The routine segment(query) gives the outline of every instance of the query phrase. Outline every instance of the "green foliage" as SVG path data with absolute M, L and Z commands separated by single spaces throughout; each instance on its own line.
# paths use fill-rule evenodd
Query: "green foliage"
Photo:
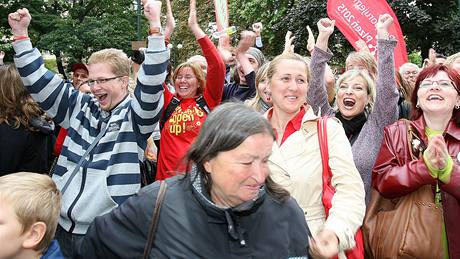
M 131 50 L 130 41 L 137 39 L 136 23 L 137 13 L 131 0 L 6 0 L 0 3 L 0 49 L 6 52 L 5 62 L 11 61 L 13 53 L 7 19 L 7 14 L 23 7 L 28 8 L 32 15 L 32 22 L 29 31 L 33 44 L 42 50 L 48 50 L 58 57 L 58 64 L 85 61 L 93 51 L 111 47 L 122 49 L 129 54 Z M 268 56 L 275 56 L 283 51 L 284 45 L 284 37 L 287 30 L 291 30 L 296 37 L 294 44 L 298 53 L 306 55 L 307 25 L 317 34 L 316 23 L 319 19 L 326 16 L 326 0 L 228 0 L 230 25 L 236 25 L 239 31 L 250 29 L 253 22 L 262 22 L 264 26 L 262 34 L 264 45 L 263 51 Z M 421 53 L 425 58 L 430 47 L 434 47 L 438 52 L 449 55 L 460 51 L 460 21 L 458 0 L 388 0 L 395 12 L 405 35 L 410 61 L 418 63 L 421 58 L 415 53 Z M 176 19 L 176 29 L 171 39 L 172 49 L 171 56 L 175 64 L 185 61 L 191 55 L 200 54 L 199 46 L 187 25 L 189 10 L 189 0 L 174 0 L 172 1 L 174 15 Z M 330 41 L 329 45 L 334 55 L 332 66 L 341 66 L 346 56 L 353 48 L 337 29 Z M 209 22 L 215 21 L 213 0 L 197 0 L 198 21 L 205 32 Z M 147 24 L 141 13 L 141 38 L 145 40 Z M 237 43 L 238 33 L 234 38 L 233 45 Z M 167 4 L 163 3 L 163 14 Z M 182 45 L 181 49 L 176 48 L 178 44 Z
M 423 60 L 420 51 L 416 50 L 413 50 L 408 56 L 409 62 L 413 63 L 419 66 L 420 67 L 422 66 Z
M 57 68 L 57 64 L 55 59 L 45 59 L 44 62 L 45 67 L 50 70 L 51 70 L 55 73 L 59 73 Z

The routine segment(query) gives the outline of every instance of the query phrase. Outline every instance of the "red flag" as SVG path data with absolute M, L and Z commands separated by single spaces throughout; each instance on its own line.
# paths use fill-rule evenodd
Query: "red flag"
M 396 16 L 391 8 L 385 0 L 328 0 L 327 7 L 327 11 L 330 18 L 336 20 L 335 24 L 336 26 L 353 46 L 357 50 L 356 41 L 362 39 L 367 45 L 372 54 L 376 55 L 376 51 L 377 43 L 375 25 L 378 21 L 378 16 L 387 13 L 393 17 L 394 23 L 389 30 L 390 38 L 395 38 L 398 42 L 394 52 L 396 70 L 403 64 L 407 62 L 407 56 L 406 47 L 401 28 Z

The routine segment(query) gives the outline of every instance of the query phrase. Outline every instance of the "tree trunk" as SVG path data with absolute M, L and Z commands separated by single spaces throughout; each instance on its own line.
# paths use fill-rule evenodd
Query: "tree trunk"
M 63 66 L 62 61 L 61 53 L 59 52 L 58 52 L 54 55 L 56 55 L 56 60 L 58 71 L 59 73 L 63 75 L 64 80 L 68 80 L 68 78 L 66 74 Z

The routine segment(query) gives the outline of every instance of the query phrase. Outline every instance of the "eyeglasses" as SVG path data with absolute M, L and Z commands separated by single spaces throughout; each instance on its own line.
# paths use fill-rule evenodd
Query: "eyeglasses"
M 93 87 L 96 83 L 99 84 L 103 84 L 109 81 L 123 77 L 124 76 L 115 76 L 117 77 L 106 78 L 102 78 L 94 80 L 87 80 L 86 83 L 87 83 L 89 87 Z
M 188 81 L 188 80 L 192 80 L 192 79 L 196 78 L 196 77 L 189 75 L 185 75 L 187 76 L 178 76 L 177 75 L 176 80 L 180 80 L 185 79 Z
M 426 80 L 422 81 L 419 87 L 422 88 L 428 88 L 433 86 L 435 82 L 438 86 L 443 88 L 447 88 L 454 87 L 453 82 L 449 80 L 439 80 L 435 81 L 431 80 Z

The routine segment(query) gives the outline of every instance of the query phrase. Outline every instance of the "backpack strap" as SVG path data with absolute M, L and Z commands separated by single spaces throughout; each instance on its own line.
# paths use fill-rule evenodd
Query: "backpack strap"
M 171 101 L 167 106 L 164 111 L 163 115 L 161 116 L 160 123 L 160 129 L 161 131 L 164 126 L 166 121 L 172 114 L 179 105 L 180 103 L 180 99 L 179 99 L 175 96 L 174 95 Z M 202 109 L 208 115 L 211 111 L 204 98 L 203 95 L 199 95 L 199 96 L 195 98 L 196 103 L 198 107 Z
M 198 106 L 207 114 L 209 114 L 211 112 L 209 107 L 206 102 L 203 95 L 199 95 L 201 96 L 198 96 L 195 100 Z
M 173 96 L 171 101 L 167 106 L 165 109 L 163 114 L 160 119 L 160 132 L 162 129 L 167 119 L 171 116 L 175 109 L 179 106 L 180 102 L 180 101 L 177 97 Z

